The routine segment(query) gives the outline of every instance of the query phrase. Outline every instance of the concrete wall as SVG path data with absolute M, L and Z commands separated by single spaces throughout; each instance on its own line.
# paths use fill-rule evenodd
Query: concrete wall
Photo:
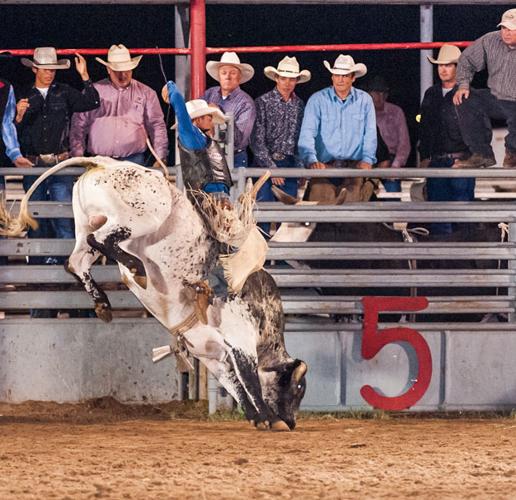
M 96 397 L 111 396 L 122 402 L 162 402 L 179 399 L 179 385 L 174 356 L 170 356 L 156 364 L 152 363 L 152 348 L 170 343 L 171 339 L 167 331 L 155 321 L 137 322 L 130 320 L 117 320 L 108 326 L 98 320 L 55 320 L 0 320 L 0 401 L 16 403 L 31 400 L 65 402 L 75 402 Z
M 433 368 L 430 386 L 418 404 L 410 409 L 416 411 L 439 410 L 488 410 L 516 408 L 516 331 L 430 331 L 422 333 L 431 350 Z M 364 360 L 360 354 L 362 336 L 360 332 L 343 330 L 336 332 L 290 332 L 287 336 L 287 346 L 290 353 L 305 360 L 309 366 L 307 391 L 303 403 L 304 410 L 321 411 L 334 411 L 368 407 L 360 394 L 360 388 L 367 383 L 387 396 L 396 396 L 405 391 L 409 382 L 414 376 L 415 361 L 412 349 L 405 349 L 402 344 L 388 344 L 371 360 Z
M 151 348 L 170 343 L 168 333 L 153 319 L 142 320 L 118 319 L 108 326 L 97 320 L 54 320 L 0 320 L 0 402 L 17 402 L 29 400 L 72 402 L 109 395 L 123 402 L 161 402 L 179 399 L 179 385 L 174 356 L 153 365 Z M 498 331 L 422 331 L 432 353 L 433 373 L 429 388 L 414 410 L 462 409 L 467 410 L 503 409 L 516 408 L 516 331 L 509 331 L 506 326 Z M 286 342 L 290 354 L 305 360 L 309 364 L 308 387 L 302 409 L 317 411 L 334 411 L 367 407 L 360 394 L 360 388 L 368 383 L 390 397 L 402 393 L 414 375 L 415 364 L 412 351 L 399 344 L 387 344 L 373 360 L 366 361 L 360 356 L 361 332 L 343 326 L 339 331 L 287 331 Z

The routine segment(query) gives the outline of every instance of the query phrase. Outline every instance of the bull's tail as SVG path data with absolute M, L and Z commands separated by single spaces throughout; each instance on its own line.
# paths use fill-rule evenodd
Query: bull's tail
M 19 214 L 14 217 L 7 208 L 5 198 L 0 199 L 0 236 L 19 236 L 29 226 L 34 229 L 38 228 L 38 223 L 31 215 L 28 208 L 28 203 L 31 196 L 41 183 L 49 177 L 64 168 L 72 165 L 83 166 L 87 168 L 98 165 L 92 161 L 92 158 L 80 157 L 67 159 L 61 162 L 52 167 L 42 174 L 33 184 L 21 200 Z

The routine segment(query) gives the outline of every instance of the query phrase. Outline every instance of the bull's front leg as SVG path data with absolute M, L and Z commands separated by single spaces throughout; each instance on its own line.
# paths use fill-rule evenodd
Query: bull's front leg
M 264 401 L 261 392 L 261 387 L 257 371 L 257 360 L 240 349 L 230 346 L 224 339 L 217 329 L 207 324 L 193 328 L 184 334 L 189 346 L 190 353 L 200 360 L 244 410 L 247 419 L 254 422 L 258 429 L 270 428 L 274 430 L 289 430 L 288 426 L 275 415 Z

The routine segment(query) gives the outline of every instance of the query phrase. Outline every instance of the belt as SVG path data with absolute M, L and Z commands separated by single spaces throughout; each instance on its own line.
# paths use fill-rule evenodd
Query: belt
M 31 162 L 35 164 L 42 163 L 47 165 L 56 164 L 69 158 L 70 158 L 69 152 L 65 152 L 57 154 L 42 154 L 34 156 L 35 155 L 27 155 L 27 157 Z
M 433 159 L 463 159 L 468 155 L 468 151 L 462 151 L 460 152 L 445 153 L 433 155 L 430 157 Z

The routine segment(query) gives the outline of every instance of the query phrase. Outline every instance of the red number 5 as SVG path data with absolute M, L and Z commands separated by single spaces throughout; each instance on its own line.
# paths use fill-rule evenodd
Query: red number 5
M 415 351 L 418 362 L 418 372 L 416 381 L 406 392 L 399 396 L 393 397 L 382 396 L 370 385 L 363 386 L 360 392 L 365 401 L 375 408 L 387 410 L 402 410 L 413 406 L 425 393 L 430 383 L 432 372 L 432 364 L 431 353 L 427 343 L 421 334 L 416 330 L 405 327 L 397 327 L 378 330 L 378 312 L 397 311 L 417 311 L 425 309 L 428 305 L 428 300 L 423 297 L 371 297 L 362 298 L 364 313 L 362 348 L 362 355 L 364 359 L 372 359 L 386 344 L 403 341 L 409 343 Z

